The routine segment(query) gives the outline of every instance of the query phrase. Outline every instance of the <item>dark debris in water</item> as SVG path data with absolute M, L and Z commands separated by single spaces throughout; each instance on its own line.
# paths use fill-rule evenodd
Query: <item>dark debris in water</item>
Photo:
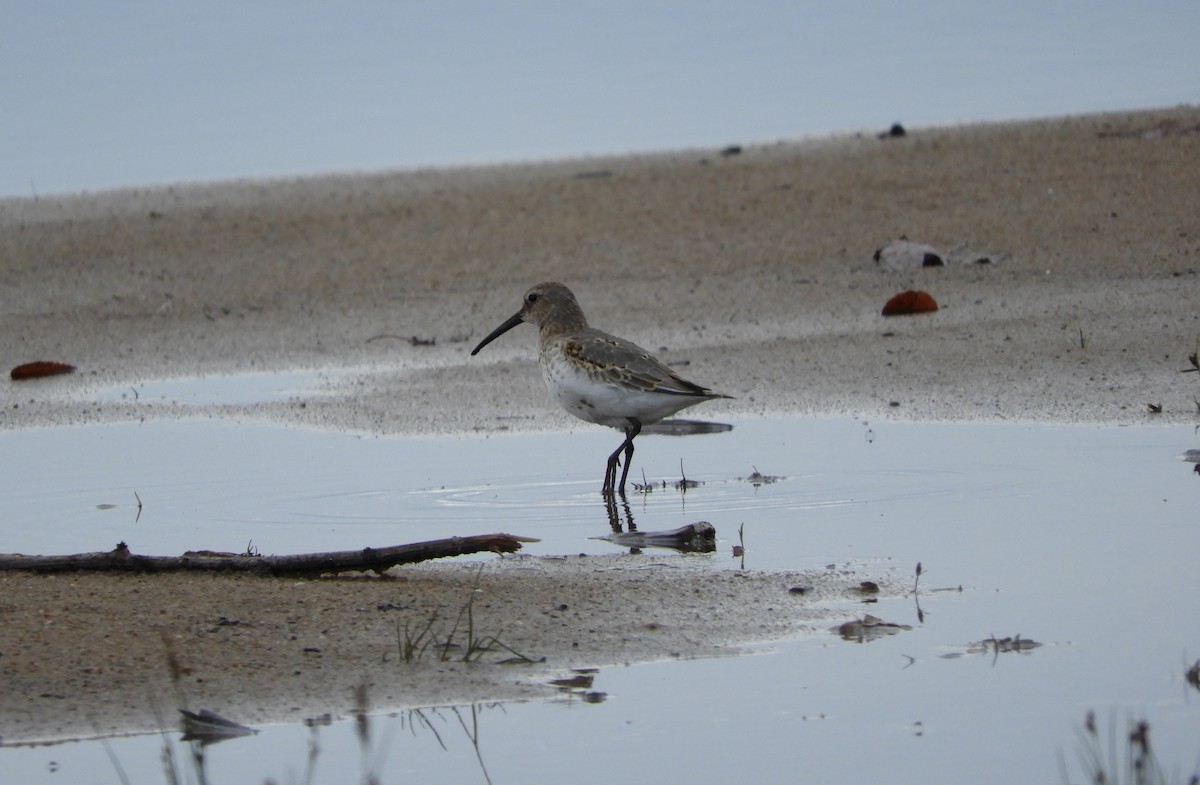
M 896 634 L 901 631 L 907 631 L 912 629 L 911 625 L 898 624 L 885 621 L 870 614 L 865 614 L 862 618 L 849 621 L 832 628 L 845 640 L 853 642 L 863 643 Z
M 675 481 L 667 481 L 636 483 L 632 484 L 635 491 L 639 493 L 647 494 L 652 493 L 656 490 L 666 490 L 671 489 L 683 491 L 699 487 L 702 483 L 699 481 L 685 478 Z
M 783 476 L 769 475 L 762 474 L 755 466 L 752 466 L 753 472 L 749 475 L 745 477 L 739 477 L 738 480 L 747 482 L 756 488 L 765 485 L 771 484 L 787 478 Z
M 1195 689 L 1200 690 L 1200 660 L 1197 660 L 1185 673 L 1185 679 L 1187 683 Z
M 550 684 L 565 691 L 576 690 L 590 690 L 594 684 L 595 672 L 591 673 L 577 673 L 574 677 L 550 680 Z
M 707 553 L 715 551 L 716 543 L 716 531 L 714 526 L 706 521 L 698 521 L 675 529 L 646 532 L 635 531 L 623 532 L 615 532 L 591 539 L 608 541 L 620 545 L 633 548 L 656 547 L 670 548 L 682 552 L 692 552 Z
M 965 654 L 989 654 L 998 655 L 1004 653 L 1018 653 L 1025 654 L 1043 645 L 1042 643 L 1017 635 L 1011 637 L 997 638 L 993 636 L 966 645 L 963 651 L 949 653 L 941 656 L 945 659 L 951 659 L 963 656 Z
M 179 709 L 182 716 L 183 741 L 197 740 L 203 743 L 212 743 L 231 738 L 235 738 L 255 734 L 257 730 L 237 723 L 207 709 L 194 712 L 184 709 Z
M 598 670 L 594 668 L 573 669 L 574 676 L 551 680 L 549 683 L 563 693 L 574 699 L 579 699 L 587 703 L 600 703 L 607 699 L 607 693 L 593 690 L 593 683 Z
M 977 642 L 968 646 L 968 653 L 997 653 L 1026 652 L 1044 645 L 1031 639 L 1023 638 L 1018 633 L 1017 635 L 998 639 L 994 636 Z

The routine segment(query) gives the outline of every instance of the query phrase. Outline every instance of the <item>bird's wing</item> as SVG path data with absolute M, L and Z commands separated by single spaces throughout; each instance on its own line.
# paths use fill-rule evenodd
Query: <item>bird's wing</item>
M 563 346 L 566 355 L 581 364 L 591 378 L 615 384 L 627 385 L 643 391 L 703 397 L 720 397 L 708 389 L 684 379 L 659 361 L 646 350 L 630 342 L 596 330 L 589 330 L 582 334 L 568 339 Z

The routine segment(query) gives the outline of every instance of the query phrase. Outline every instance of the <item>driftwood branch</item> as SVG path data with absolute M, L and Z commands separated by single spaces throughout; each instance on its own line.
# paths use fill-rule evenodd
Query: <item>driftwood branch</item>
M 458 537 L 404 545 L 347 551 L 271 556 L 204 552 L 189 552 L 177 557 L 132 554 L 123 541 L 113 551 L 51 556 L 12 554 L 0 555 L 0 571 L 28 571 L 42 573 L 77 571 L 156 572 L 179 571 L 239 572 L 273 576 L 317 575 L 347 571 L 372 571 L 381 573 L 396 565 L 481 552 L 511 553 L 520 549 L 523 542 L 538 542 L 533 538 L 499 533 L 494 534 Z
M 708 521 L 699 521 L 673 529 L 647 532 L 634 531 L 624 532 L 614 532 L 604 536 L 594 537 L 592 539 L 609 541 L 623 546 L 635 548 L 652 547 L 661 547 L 674 549 L 683 552 L 693 552 L 708 553 L 716 550 L 716 528 Z

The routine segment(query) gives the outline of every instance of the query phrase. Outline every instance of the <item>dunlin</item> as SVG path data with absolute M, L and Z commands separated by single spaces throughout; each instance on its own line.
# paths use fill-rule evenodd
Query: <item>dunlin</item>
M 568 412 L 586 421 L 623 430 L 626 439 L 608 458 L 602 493 L 624 493 L 635 438 L 645 425 L 653 424 L 685 408 L 713 399 L 730 397 L 683 379 L 644 349 L 628 341 L 590 327 L 572 292 L 561 283 L 547 282 L 532 287 L 524 294 L 521 310 L 503 323 L 480 342 L 470 354 L 475 356 L 485 345 L 524 321 L 537 325 L 540 331 L 540 367 L 547 387 Z M 616 469 L 624 452 L 624 466 L 618 487 L 616 483 Z

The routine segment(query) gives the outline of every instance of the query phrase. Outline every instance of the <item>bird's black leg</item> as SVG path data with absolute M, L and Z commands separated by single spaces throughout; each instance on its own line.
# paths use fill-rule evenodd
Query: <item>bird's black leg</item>
M 620 484 L 618 488 L 618 493 L 624 496 L 625 492 L 626 479 L 629 471 L 634 450 L 633 440 L 640 433 L 642 426 L 640 421 L 631 418 L 631 425 L 626 431 L 626 439 L 622 446 L 613 457 L 623 449 L 625 454 L 625 459 Z M 614 467 L 614 480 L 615 478 L 615 465 Z
M 640 433 L 642 426 L 640 422 L 631 418 L 630 424 L 625 430 L 626 438 L 621 444 L 608 458 L 604 483 L 602 489 L 602 493 L 607 494 L 618 493 L 624 497 L 626 480 L 628 473 L 633 452 L 633 439 Z M 621 462 L 622 452 L 625 456 L 624 466 L 619 487 L 616 487 L 616 468 Z

